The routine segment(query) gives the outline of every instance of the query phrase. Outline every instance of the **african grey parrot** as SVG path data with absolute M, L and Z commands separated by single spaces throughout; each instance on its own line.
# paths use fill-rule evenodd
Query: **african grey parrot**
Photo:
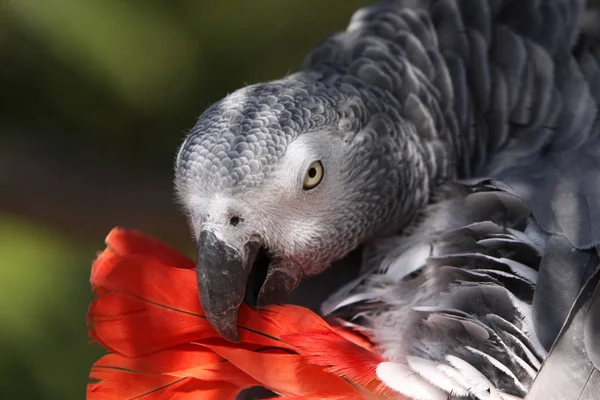
M 594 34 L 583 29 L 584 0 L 382 0 L 355 13 L 346 31 L 328 38 L 310 53 L 298 71 L 279 80 L 243 87 L 207 109 L 182 144 L 175 165 L 175 188 L 198 244 L 197 271 L 201 302 L 211 325 L 226 339 L 237 341 L 237 310 L 243 299 L 261 304 L 284 301 L 305 276 L 318 275 L 357 248 L 362 249 L 361 275 L 343 287 L 330 287 L 331 296 L 321 309 L 369 330 L 387 361 L 377 373 L 387 385 L 413 399 L 475 398 L 480 399 L 593 399 L 600 389 L 600 263 L 597 249 L 600 244 L 600 43 Z

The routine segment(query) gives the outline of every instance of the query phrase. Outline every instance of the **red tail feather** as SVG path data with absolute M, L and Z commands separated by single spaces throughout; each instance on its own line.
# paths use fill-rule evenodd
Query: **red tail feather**
M 154 238 L 148 236 L 139 231 L 120 228 L 114 228 L 109 234 L 106 239 L 106 245 L 119 255 L 123 256 L 136 255 L 147 255 L 164 264 L 171 267 L 189 269 L 195 269 L 195 265 L 193 261 L 165 243 Z
M 108 349 L 129 356 L 136 356 L 146 354 L 175 345 L 217 335 L 203 316 L 195 287 L 189 283 L 195 280 L 194 271 L 168 267 L 147 256 L 129 256 L 115 263 L 110 271 L 106 271 L 102 279 L 96 282 L 107 291 L 91 303 L 88 316 L 91 327 L 91 336 Z
M 99 381 L 88 385 L 88 400 L 123 399 L 232 399 L 240 389 L 261 384 L 286 397 L 301 399 L 362 399 L 377 382 L 374 371 L 379 359 L 373 352 L 371 344 L 364 336 L 329 325 L 312 311 L 296 306 L 273 306 L 255 310 L 244 305 L 240 308 L 238 326 L 242 342 L 238 344 L 229 343 L 216 334 L 205 318 L 199 301 L 194 264 L 170 247 L 139 232 L 116 229 L 107 237 L 108 247 L 93 264 L 91 279 L 97 298 L 91 303 L 88 315 L 91 336 L 113 353 L 102 358 L 94 365 L 90 377 Z
M 354 388 L 344 380 L 334 375 L 327 373 L 317 366 L 308 364 L 303 356 L 296 354 L 272 354 L 257 352 L 252 352 L 228 346 L 210 345 L 206 347 L 228 360 L 234 365 L 254 378 L 264 386 L 279 394 L 286 395 L 312 395 L 316 392 L 326 392 L 332 395 L 349 395 L 355 393 Z
M 325 367 L 325 370 L 339 376 L 342 376 L 363 386 L 369 385 L 373 383 L 379 384 L 376 374 L 376 367 L 383 360 L 372 352 L 344 338 L 330 330 L 324 331 L 322 330 L 305 333 L 301 335 L 295 334 L 285 336 L 284 340 L 292 344 L 297 348 L 299 353 L 306 357 L 309 362 L 318 365 Z
M 89 378 L 99 381 L 88 384 L 87 393 L 87 400 L 140 400 L 163 399 L 194 400 L 198 398 L 220 400 L 234 399 L 241 389 L 230 383 L 205 381 L 164 375 L 150 375 L 132 371 L 128 371 L 118 368 L 93 367 Z
M 221 357 L 210 350 L 199 345 L 186 344 L 145 356 L 137 357 L 128 357 L 113 353 L 103 357 L 94 364 L 94 368 L 113 368 L 117 366 L 121 369 L 152 375 L 166 375 L 183 378 L 193 378 L 205 381 L 222 381 L 225 376 L 228 382 L 239 387 L 249 387 L 259 385 L 258 382 Z

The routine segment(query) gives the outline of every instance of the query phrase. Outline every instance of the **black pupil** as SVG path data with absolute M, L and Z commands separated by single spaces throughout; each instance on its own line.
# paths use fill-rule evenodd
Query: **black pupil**
M 317 174 L 316 168 L 312 167 L 308 170 L 308 175 L 310 178 L 314 178 Z

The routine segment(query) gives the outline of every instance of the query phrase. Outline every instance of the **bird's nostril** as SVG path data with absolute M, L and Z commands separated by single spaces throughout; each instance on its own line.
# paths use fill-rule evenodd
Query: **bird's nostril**
M 234 226 L 234 227 L 238 225 L 238 224 L 244 220 L 237 216 L 234 216 L 230 218 L 230 225 Z

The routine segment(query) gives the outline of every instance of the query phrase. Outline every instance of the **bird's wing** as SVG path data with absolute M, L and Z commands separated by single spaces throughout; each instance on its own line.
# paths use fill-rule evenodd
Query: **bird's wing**
M 542 400 L 554 398 L 563 400 L 588 400 L 597 399 L 600 385 L 600 269 L 596 261 L 594 274 L 588 279 L 579 294 L 559 335 L 534 382 L 532 387 L 526 398 L 528 400 Z M 561 296 L 558 291 L 555 296 Z
M 526 201 L 537 224 L 550 235 L 543 249 L 539 280 L 533 302 L 533 320 L 541 342 L 548 349 L 567 320 L 567 329 L 575 320 L 567 318 L 576 298 L 598 263 L 594 248 L 600 243 L 600 119 L 597 112 L 600 99 L 600 47 L 590 28 L 580 32 L 585 2 L 580 0 L 538 1 L 479 1 L 432 0 L 428 1 L 389 1 L 360 13 L 353 19 L 354 29 L 364 33 L 377 31 L 380 37 L 386 38 L 387 32 L 409 32 L 424 51 L 403 51 L 403 56 L 425 73 L 441 94 L 441 107 L 451 102 L 453 118 L 442 118 L 452 135 L 459 135 L 457 153 L 461 175 L 491 176 L 499 181 L 496 185 Z M 323 57 L 346 57 L 351 51 L 349 36 L 330 41 L 316 50 L 307 62 Z M 412 252 L 407 254 L 402 244 L 395 255 L 403 266 L 401 274 L 416 266 L 407 263 L 422 253 L 423 248 L 409 246 Z M 393 46 L 387 49 L 379 43 L 369 43 L 374 66 L 379 65 Z M 442 68 L 436 67 L 430 49 L 437 49 L 449 75 L 440 77 Z M 373 293 L 356 293 L 345 300 L 346 304 L 353 300 L 365 301 Z M 381 69 L 377 76 L 393 82 L 394 74 Z M 597 350 L 588 344 L 585 355 L 594 360 Z M 592 309 L 586 314 L 592 322 L 596 317 Z M 587 329 L 590 333 L 597 326 L 590 322 Z M 397 95 L 401 99 L 407 96 L 400 90 Z M 331 50 L 338 40 L 337 53 Z M 412 85 L 401 85 L 406 91 Z M 430 104 L 424 96 L 422 104 Z M 424 53 L 429 57 L 417 57 Z
M 538 268 L 549 236 L 540 231 L 526 204 L 513 194 L 499 189 L 489 180 L 471 185 L 456 185 L 451 196 L 427 212 L 422 230 L 418 229 L 410 237 L 419 239 L 388 247 L 388 254 L 380 260 L 382 268 L 346 286 L 326 304 L 326 311 L 347 321 L 349 325 L 367 325 L 389 363 L 380 367 L 380 380 L 411 398 L 446 398 L 446 396 L 507 399 L 526 394 L 546 354 L 534 332 L 531 313 L 535 286 L 538 279 Z
M 324 304 L 323 311 L 345 319 L 350 326 L 369 326 L 391 364 L 382 370 L 382 380 L 408 396 L 430 398 L 446 393 L 456 396 L 485 396 L 477 391 L 500 390 L 496 394 L 522 396 L 533 400 L 553 398 L 580 400 L 597 398 L 600 379 L 600 258 L 595 250 L 577 250 L 564 236 L 545 233 L 536 222 L 525 203 L 497 182 L 485 181 L 467 186 L 467 196 L 462 189 L 456 192 L 457 198 L 436 205 L 429 211 L 423 224 L 425 231 L 417 230 L 408 238 L 396 238 L 397 245 L 386 244 L 381 246 L 387 254 L 379 259 L 380 269 L 366 274 L 343 288 Z M 399 376 L 409 370 L 419 376 L 403 381 Z M 551 349 L 547 357 L 543 347 Z

